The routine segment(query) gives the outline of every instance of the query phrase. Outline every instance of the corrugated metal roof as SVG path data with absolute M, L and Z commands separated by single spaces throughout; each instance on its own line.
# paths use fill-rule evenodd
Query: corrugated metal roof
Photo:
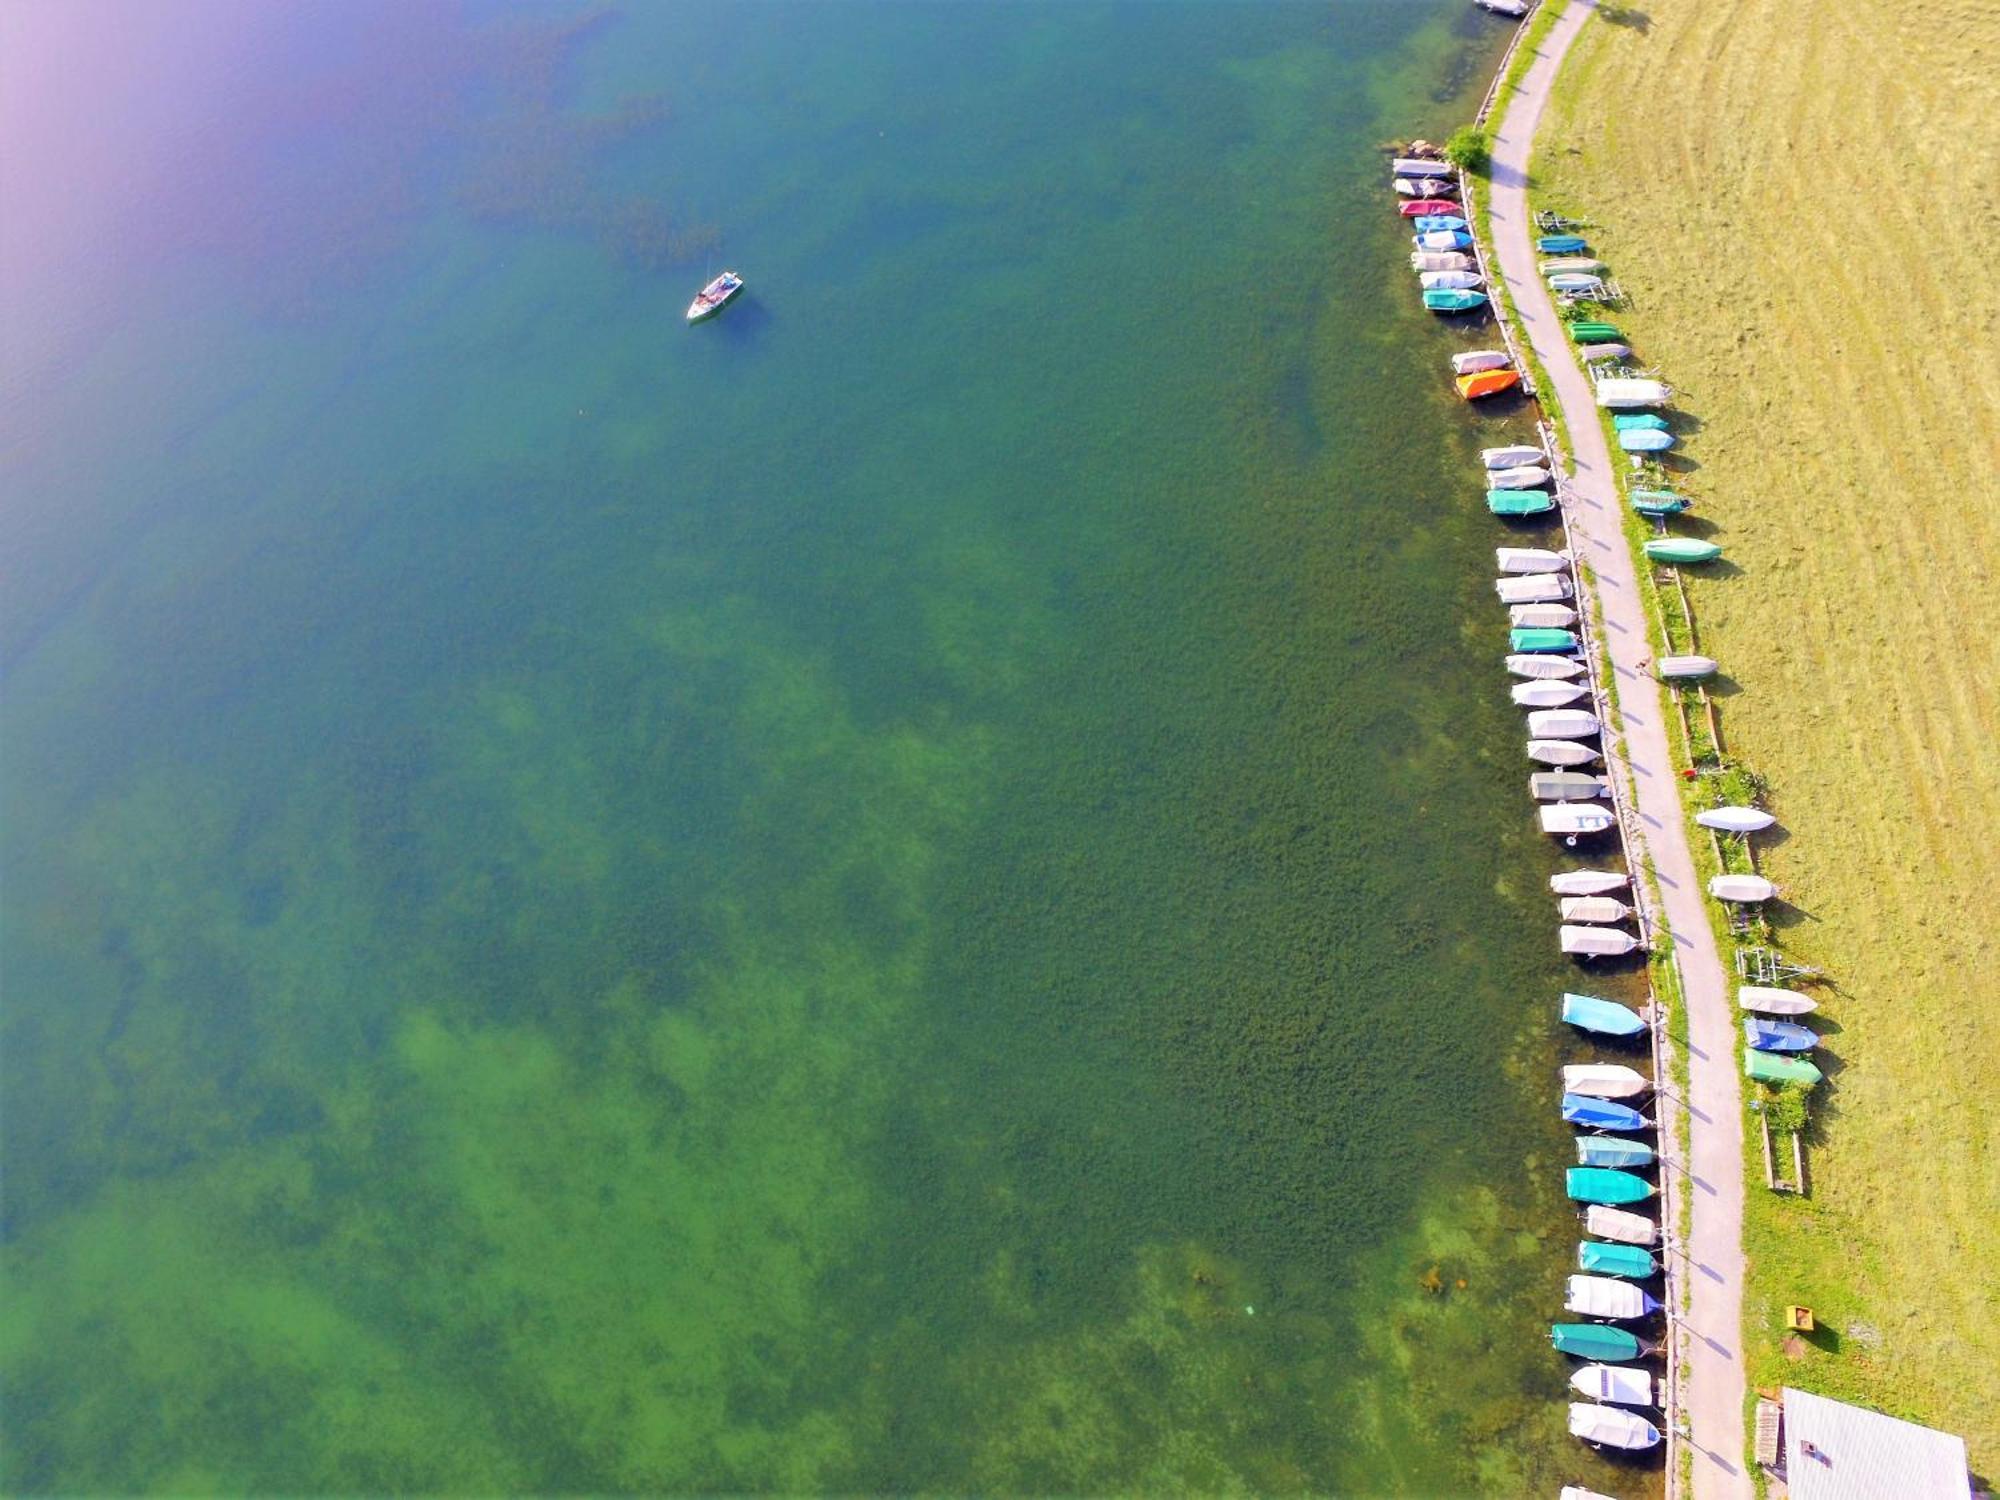
M 1971 1500 L 1966 1448 L 1961 1438 L 1807 1392 L 1786 1388 L 1783 1393 L 1786 1478 L 1791 1500 L 1880 1500 L 1891 1495 L 1899 1500 Z

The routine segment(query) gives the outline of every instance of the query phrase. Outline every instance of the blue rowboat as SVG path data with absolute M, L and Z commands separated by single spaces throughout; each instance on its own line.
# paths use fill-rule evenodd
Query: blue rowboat
M 1473 311 L 1486 305 L 1488 297 L 1482 292 L 1464 289 L 1434 289 L 1424 291 L 1422 295 L 1424 308 L 1433 312 L 1454 313 Z
M 1421 215 L 1413 218 L 1411 222 L 1415 231 L 1421 233 L 1441 231 L 1463 231 L 1469 228 L 1468 222 L 1463 218 L 1455 215 Z
M 1612 1036 L 1631 1036 L 1645 1032 L 1646 1024 L 1639 1015 L 1624 1005 L 1594 997 L 1573 993 L 1564 993 L 1561 1003 L 1561 1020 L 1586 1030 Z
M 1618 1168 L 1643 1168 L 1653 1164 L 1656 1157 L 1652 1147 L 1643 1142 L 1612 1136 L 1587 1135 L 1578 1137 L 1576 1142 L 1579 1165 Z
M 1668 430 L 1668 424 L 1664 418 L 1654 413 L 1628 413 L 1616 415 L 1613 419 L 1614 430 L 1621 431 L 1651 430 L 1664 431 Z
M 1520 653 L 1566 653 L 1578 649 L 1580 643 L 1575 633 L 1566 629 L 1554 627 L 1518 627 L 1510 630 L 1510 651 Z
M 1748 1016 L 1743 1022 L 1743 1030 L 1750 1047 L 1769 1052 L 1799 1052 L 1809 1050 L 1817 1044 L 1818 1035 L 1809 1028 L 1795 1023 Z
M 1601 1324 L 1551 1324 L 1551 1342 L 1558 1351 L 1593 1361 L 1618 1362 L 1640 1358 L 1644 1347 L 1638 1337 L 1628 1330 Z
M 1651 1129 L 1650 1123 L 1636 1109 L 1608 1100 L 1565 1092 L 1561 1102 L 1561 1118 L 1566 1122 L 1595 1129 L 1619 1131 L 1637 1131 Z
M 1660 452 L 1674 447 L 1675 439 L 1672 433 L 1656 429 L 1621 430 L 1617 435 L 1620 448 L 1628 452 Z
M 1580 235 L 1570 234 L 1557 234 L 1538 238 L 1536 243 L 1538 253 L 1556 255 L 1577 253 L 1588 249 L 1587 240 Z
M 1466 251 L 1471 249 L 1474 243 L 1471 235 L 1464 230 L 1445 230 L 1419 233 L 1412 236 L 1417 249 L 1435 251 Z
M 1656 1190 L 1642 1178 L 1626 1171 L 1589 1167 L 1568 1167 L 1566 1171 L 1566 1191 L 1569 1198 L 1578 1202 L 1612 1205 L 1636 1203 L 1652 1197 Z
M 1582 1240 L 1578 1246 L 1577 1265 L 1582 1272 L 1639 1280 L 1646 1279 L 1658 1273 L 1657 1259 L 1648 1251 L 1636 1246 Z

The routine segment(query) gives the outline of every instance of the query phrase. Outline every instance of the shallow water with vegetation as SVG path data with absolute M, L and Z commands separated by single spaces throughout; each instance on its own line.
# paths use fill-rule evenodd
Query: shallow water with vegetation
M 2 1475 L 30 1491 L 1542 1491 L 1607 1473 L 1562 1434 L 1563 1369 L 1544 1341 L 1575 1231 L 1560 1196 L 1550 852 L 1532 832 L 1469 453 L 1480 439 L 1439 372 L 1458 336 L 1414 310 L 1376 144 L 1463 113 L 1498 39 L 1456 4 L 487 8 L 214 4 L 48 11 L 16 39 L 54 59 L 5 108 L 65 124 L 86 81 L 103 107 L 22 184 L 52 212 L 0 264 L 29 311 L 6 370 L 5 1051 Z M 728 263 L 751 289 L 712 324 L 681 326 L 692 289 Z

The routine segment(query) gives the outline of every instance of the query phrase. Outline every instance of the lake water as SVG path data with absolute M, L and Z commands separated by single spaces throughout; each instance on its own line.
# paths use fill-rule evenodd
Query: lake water
M 1470 451 L 1520 430 L 1468 419 L 1440 372 L 1462 337 L 1415 310 L 1377 145 L 1467 116 L 1503 35 L 1460 4 L 852 4 L 593 8 L 92 3 L 10 10 L 0 120 L 15 149 L 0 271 L 13 325 L 0 392 L 5 976 L 3 1479 L 25 1491 L 1536 1491 L 1619 1480 L 1562 1434 L 1563 1368 L 1544 1340 L 1576 1234 L 1560 1194 L 1550 853 L 1529 819 Z M 738 306 L 689 331 L 687 298 L 724 264 L 750 277 Z

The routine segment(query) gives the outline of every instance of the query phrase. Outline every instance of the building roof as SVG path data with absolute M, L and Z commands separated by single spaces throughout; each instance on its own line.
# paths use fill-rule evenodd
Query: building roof
M 1807 1392 L 1787 1388 L 1783 1391 L 1785 1474 L 1791 1500 L 1876 1500 L 1887 1495 L 1906 1500 L 1971 1500 L 1966 1448 L 1961 1438 Z

